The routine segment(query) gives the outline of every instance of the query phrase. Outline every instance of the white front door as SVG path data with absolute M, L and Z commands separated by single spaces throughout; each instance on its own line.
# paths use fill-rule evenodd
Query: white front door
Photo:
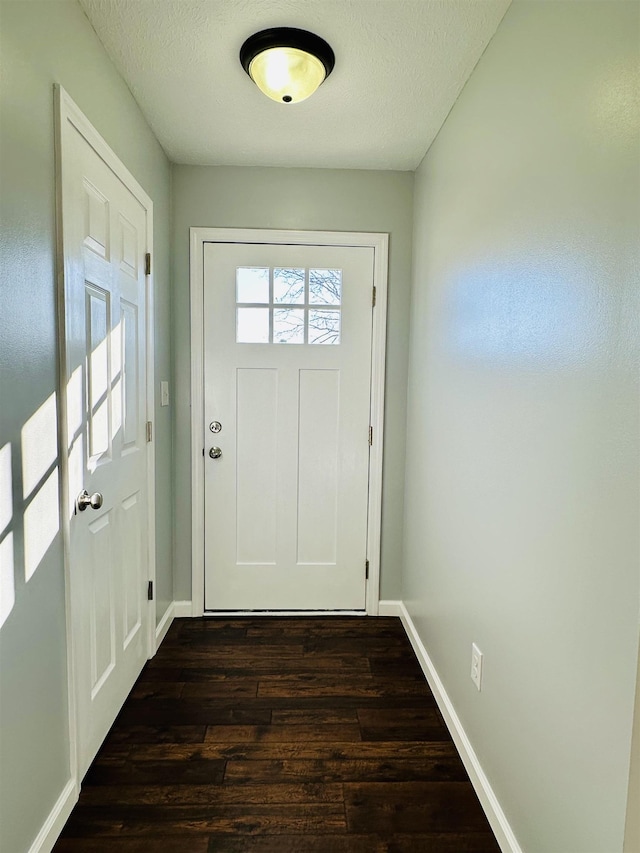
M 206 243 L 204 247 L 204 306 L 205 520 L 205 610 L 365 609 L 373 273 L 374 251 L 372 247 Z
M 146 300 L 145 267 L 147 211 L 71 121 L 62 120 L 62 215 L 65 271 L 64 294 L 66 374 L 65 381 L 68 468 L 69 568 L 73 674 L 76 696 L 78 764 L 82 778 L 148 657 L 147 580 L 149 576 L 146 438 Z M 83 489 L 90 497 L 77 503 Z

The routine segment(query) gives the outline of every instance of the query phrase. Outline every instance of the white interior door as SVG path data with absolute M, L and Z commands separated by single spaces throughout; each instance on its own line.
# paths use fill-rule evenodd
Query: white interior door
M 368 247 L 205 243 L 204 250 L 204 359 L 205 467 L 205 606 L 207 610 L 365 609 L 366 575 L 373 268 L 374 248 Z
M 67 425 L 70 608 L 80 776 L 84 775 L 147 658 L 148 642 L 147 580 L 149 576 L 146 439 L 146 298 L 145 267 L 147 211 L 70 121 L 62 121 L 62 210 L 65 276 L 66 421 Z M 81 512 L 77 499 L 84 489 L 93 498 Z

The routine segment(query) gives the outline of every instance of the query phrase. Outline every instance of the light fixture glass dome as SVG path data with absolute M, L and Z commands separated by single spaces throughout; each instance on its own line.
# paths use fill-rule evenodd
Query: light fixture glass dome
M 315 56 L 297 48 L 289 47 L 274 47 L 258 54 L 250 63 L 249 72 L 251 77 L 262 92 L 275 101 L 287 103 L 295 103 L 305 100 L 320 86 L 326 75 L 324 66 Z
M 288 104 L 303 101 L 313 93 L 333 70 L 335 59 L 333 51 L 326 41 L 313 33 L 293 28 L 274 28 L 256 33 L 245 41 L 240 51 L 240 61 L 247 73 L 265 95 L 278 102 Z

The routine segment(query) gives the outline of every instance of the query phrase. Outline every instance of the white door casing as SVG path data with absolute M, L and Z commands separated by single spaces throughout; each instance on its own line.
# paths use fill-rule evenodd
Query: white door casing
M 229 229 L 192 229 L 192 382 L 193 494 L 193 614 L 224 610 L 298 611 L 345 610 L 377 612 L 378 599 L 386 288 L 387 235 L 322 232 L 272 232 Z M 236 293 L 236 271 L 262 269 L 269 278 L 270 308 L 259 301 L 252 307 L 270 321 L 270 343 L 236 343 L 236 311 L 247 314 L 247 298 Z M 339 346 L 311 346 L 314 321 L 326 319 L 309 287 L 314 270 L 339 269 L 343 277 Z M 300 293 L 288 315 L 281 313 L 277 291 L 278 268 L 305 270 L 305 297 Z M 282 343 L 275 327 L 284 315 L 289 323 L 295 313 L 301 326 L 292 336 L 306 344 Z M 209 421 L 218 419 L 223 425 L 219 435 L 208 431 Z M 219 446 L 223 452 L 221 459 L 209 459 L 209 448 Z M 372 283 L 376 283 L 376 309 L 372 309 Z M 369 581 L 365 583 L 365 561 L 369 559 Z M 369 424 L 373 430 L 373 445 L 369 447 Z
M 153 373 L 151 281 L 146 274 L 145 255 L 151 249 L 152 202 L 63 90 L 58 89 L 58 120 L 60 303 L 62 510 L 67 589 L 67 631 L 70 685 L 70 716 L 73 777 L 82 778 L 153 648 L 155 616 L 153 604 L 147 601 L 147 584 L 155 575 L 153 475 L 153 455 L 146 439 L 146 422 L 153 400 Z M 75 501 L 81 490 L 102 495 L 102 506 L 78 511 Z

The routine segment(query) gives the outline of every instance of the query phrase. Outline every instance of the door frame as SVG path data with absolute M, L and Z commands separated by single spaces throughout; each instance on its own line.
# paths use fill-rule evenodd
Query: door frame
M 63 214 L 63 188 L 69 154 L 65 148 L 63 128 L 70 123 L 146 210 L 146 250 L 153 258 L 153 201 L 60 84 L 54 84 L 56 217 L 56 261 L 58 344 L 58 436 L 60 467 L 60 512 L 64 559 L 68 699 L 71 777 L 77 794 L 80 785 L 79 770 L 77 697 L 75 671 L 75 640 L 71 614 L 71 534 L 69 512 L 69 458 L 66 438 L 68 418 L 65 388 L 67 381 L 66 322 L 66 289 L 68 277 Z M 146 420 L 154 422 L 154 354 L 154 276 L 150 273 L 145 276 L 146 338 Z M 155 585 L 156 567 L 155 522 L 155 450 L 153 441 L 146 443 L 147 535 L 147 560 L 148 580 Z M 155 597 L 147 603 L 147 657 L 151 658 L 156 652 L 156 604 Z
M 369 563 L 369 576 L 366 582 L 366 615 L 378 615 L 379 601 L 384 413 L 387 295 L 389 233 L 190 227 L 190 323 L 191 383 L 191 455 L 192 587 L 191 616 L 204 616 L 205 527 L 204 510 L 204 449 L 205 445 L 204 378 L 204 243 L 261 243 L 277 245 L 300 245 L 374 248 L 373 284 L 377 296 L 373 312 L 370 393 L 370 424 L 374 430 L 369 459 L 369 474 L 367 552 Z M 287 611 L 272 611 L 280 615 L 287 615 Z M 305 611 L 294 611 L 293 615 L 302 615 Z

